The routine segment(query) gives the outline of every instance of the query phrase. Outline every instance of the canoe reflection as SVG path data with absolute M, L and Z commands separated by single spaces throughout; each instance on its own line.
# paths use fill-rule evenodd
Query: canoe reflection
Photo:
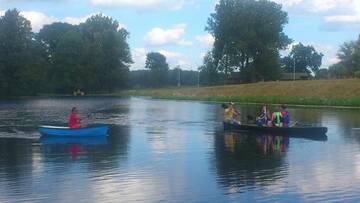
M 82 151 L 83 150 L 83 146 L 97 146 L 106 145 L 107 143 L 107 138 L 105 137 L 81 137 L 83 138 L 75 137 L 58 137 L 44 136 L 40 138 L 40 142 L 45 146 L 52 146 L 65 145 L 67 146 L 67 150 L 70 155 L 72 160 L 76 160 L 77 158 L 78 153 Z
M 288 172 L 288 165 L 285 158 L 287 150 L 289 146 L 289 138 L 285 137 L 269 135 L 255 135 L 247 133 L 229 132 L 218 132 L 215 138 L 215 157 L 214 164 L 219 183 L 231 193 L 235 192 L 236 193 L 246 191 L 248 187 L 272 185 L 285 177 Z
M 46 137 L 46 136 L 40 138 L 40 142 L 44 145 L 61 144 L 70 144 L 89 145 L 106 145 L 108 142 L 106 137 L 85 137 L 81 138 L 77 137 Z
M 258 134 L 260 135 L 256 135 L 256 142 L 259 147 L 261 147 L 264 154 L 273 153 L 286 153 L 289 147 L 289 145 L 290 141 L 288 136 L 284 136 L 266 135 Z

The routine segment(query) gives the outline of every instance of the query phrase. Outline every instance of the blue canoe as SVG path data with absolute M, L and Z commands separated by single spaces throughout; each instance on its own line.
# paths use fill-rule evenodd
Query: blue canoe
M 42 136 L 53 136 L 74 137 L 91 137 L 106 136 L 108 132 L 108 125 L 92 125 L 84 128 L 75 128 L 77 129 L 67 127 L 49 126 L 41 126 L 40 125 L 39 130 Z

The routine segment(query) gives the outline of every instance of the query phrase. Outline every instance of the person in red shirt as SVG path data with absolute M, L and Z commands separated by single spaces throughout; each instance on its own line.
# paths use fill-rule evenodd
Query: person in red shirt
M 82 127 L 81 123 L 81 119 L 79 118 L 78 117 L 78 111 L 76 107 L 73 107 L 71 111 L 71 113 L 69 117 L 68 124 L 69 128 L 80 128 Z

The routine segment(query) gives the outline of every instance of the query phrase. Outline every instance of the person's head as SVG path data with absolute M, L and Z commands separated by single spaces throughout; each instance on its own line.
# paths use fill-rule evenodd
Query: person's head
M 73 107 L 71 111 L 71 113 L 77 113 L 78 111 L 76 107 Z
M 223 103 L 222 106 L 223 109 L 227 109 L 228 107 L 229 106 Z
M 287 106 L 283 104 L 282 106 L 281 104 L 281 110 L 284 111 L 287 109 Z
M 261 110 L 262 112 L 266 112 L 267 110 L 266 106 L 262 106 Z

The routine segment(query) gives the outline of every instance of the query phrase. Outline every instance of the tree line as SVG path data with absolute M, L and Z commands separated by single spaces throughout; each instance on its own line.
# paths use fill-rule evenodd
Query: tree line
M 212 85 L 277 80 L 281 79 L 283 73 L 302 72 L 314 78 L 345 78 L 360 77 L 360 35 L 358 40 L 344 43 L 340 48 L 338 54 L 339 62 L 326 69 L 321 69 L 323 54 L 317 51 L 313 46 L 300 43 L 293 45 L 293 41 L 284 32 L 284 27 L 288 22 L 288 16 L 280 4 L 267 0 L 220 0 L 216 6 L 215 12 L 211 14 L 205 28 L 215 39 L 212 49 L 205 56 L 202 64 L 197 71 L 187 71 L 176 68 L 170 69 L 165 56 L 157 52 L 151 52 L 147 54 L 144 70 L 136 71 L 129 71 L 132 60 L 128 43 L 129 33 L 126 29 L 119 27 L 119 23 L 110 17 L 99 14 L 90 17 L 83 23 L 76 25 L 59 22 L 46 25 L 37 33 L 32 32 L 30 21 L 26 19 L 15 9 L 6 11 L 4 15 L 0 17 L 0 96 L 33 95 L 40 93 L 63 93 L 68 94 L 78 89 L 88 93 L 95 92 L 111 92 L 118 89 L 140 87 L 154 87 L 188 85 Z M 282 56 L 281 51 L 288 50 L 291 44 L 291 49 L 287 55 Z
M 132 62 L 129 46 L 127 42 L 129 34 L 124 28 L 120 28 L 118 22 L 110 17 L 100 14 L 92 16 L 83 23 L 76 25 L 58 22 L 46 25 L 37 33 L 32 32 L 30 21 L 21 16 L 18 10 L 15 9 L 6 11 L 4 16 L 0 17 L 0 96 L 34 95 L 40 93 L 64 93 L 68 94 L 78 89 L 88 92 L 110 92 L 116 89 L 126 87 L 128 77 L 129 67 Z

